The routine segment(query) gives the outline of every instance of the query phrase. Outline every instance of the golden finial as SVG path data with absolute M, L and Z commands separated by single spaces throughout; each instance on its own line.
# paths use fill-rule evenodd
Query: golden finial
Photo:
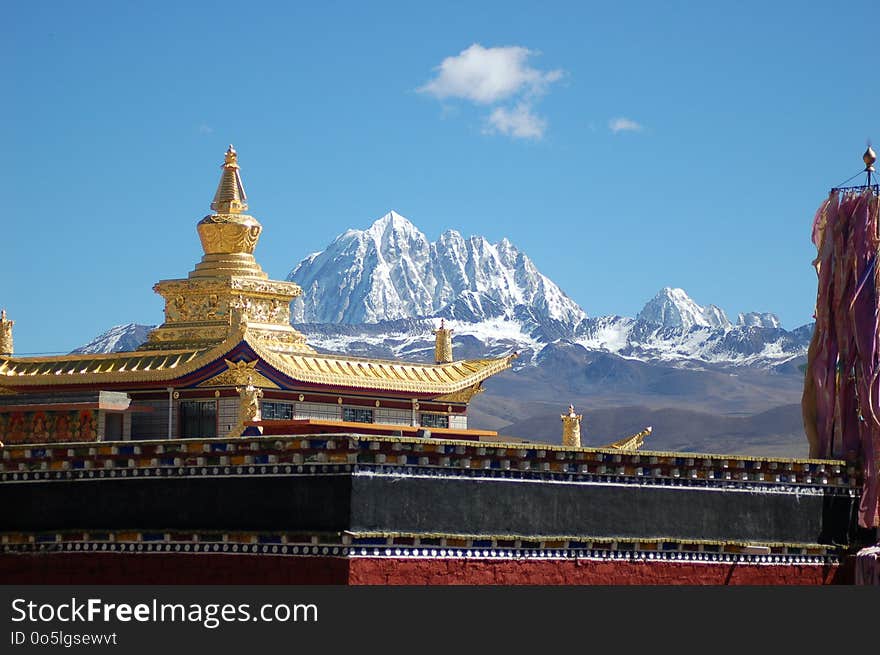
M 237 153 L 234 148 L 233 144 L 230 144 L 225 154 L 225 162 L 223 166 L 237 167 Z
M 568 410 L 568 414 L 561 415 L 563 429 L 562 442 L 563 446 L 572 447 L 580 447 L 581 443 L 580 424 L 581 426 L 582 415 L 576 414 L 574 406 L 570 404 Z
M 12 355 L 14 351 L 13 344 L 13 329 L 14 321 L 7 320 L 7 316 L 5 308 L 0 311 L 0 354 Z
M 445 320 L 441 318 L 441 323 L 440 327 L 433 331 L 435 337 L 435 362 L 439 364 L 444 363 L 450 363 L 453 361 L 452 338 L 453 330 L 445 328 Z
M 876 161 L 877 157 L 875 152 L 869 144 L 863 156 L 863 160 L 866 166 L 865 171 L 868 172 L 874 172 L 874 168 L 873 165 Z
M 238 214 L 248 209 L 246 202 L 246 196 L 241 178 L 239 166 L 237 162 L 237 153 L 231 143 L 225 154 L 222 175 L 212 203 L 210 208 L 221 214 Z

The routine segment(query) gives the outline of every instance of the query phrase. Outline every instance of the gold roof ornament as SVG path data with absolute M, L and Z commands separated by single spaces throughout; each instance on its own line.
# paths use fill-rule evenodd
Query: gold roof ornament
M 246 385 L 236 387 L 236 390 L 239 394 L 239 401 L 236 426 L 232 427 L 226 436 L 229 438 L 244 436 L 247 423 L 253 421 L 261 422 L 261 403 L 264 393 L 262 389 L 255 387 L 252 380 L 248 379 Z M 259 435 L 263 433 L 262 425 L 256 428 Z
M 14 351 L 13 336 L 13 329 L 14 321 L 7 320 L 6 310 L 2 309 L 0 312 L 0 355 L 12 355 Z
M 568 414 L 561 415 L 563 431 L 562 438 L 562 445 L 568 447 L 580 447 L 581 443 L 580 424 L 581 426 L 582 415 L 576 414 L 573 405 L 569 405 Z
M 652 433 L 653 429 L 651 425 L 640 432 L 612 443 L 604 447 L 617 450 L 638 450 L 644 443 L 645 438 Z
M 445 328 L 445 320 L 441 318 L 441 326 L 433 331 L 435 337 L 435 362 L 439 364 L 453 362 L 452 338 L 453 330 Z
M 224 358 L 224 360 L 227 366 L 227 370 L 214 377 L 199 384 L 198 387 L 204 387 L 239 386 L 251 384 L 262 388 L 279 389 L 278 385 L 256 371 L 257 360 L 249 361 L 240 361 L 234 362 Z

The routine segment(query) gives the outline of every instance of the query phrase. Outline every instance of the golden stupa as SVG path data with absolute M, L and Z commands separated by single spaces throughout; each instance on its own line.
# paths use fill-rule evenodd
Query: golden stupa
M 231 144 L 225 155 L 221 176 L 211 207 L 215 212 L 198 222 L 197 228 L 204 254 L 201 260 L 185 279 L 162 280 L 153 287 L 165 300 L 165 322 L 150 333 L 147 343 L 141 348 L 149 350 L 203 347 L 222 342 L 246 322 L 251 333 L 275 351 L 314 353 L 313 349 L 306 344 L 304 336 L 290 325 L 290 302 L 302 293 L 301 288 L 292 282 L 270 280 L 255 259 L 253 254 L 263 228 L 253 216 L 242 213 L 248 209 L 235 149 Z

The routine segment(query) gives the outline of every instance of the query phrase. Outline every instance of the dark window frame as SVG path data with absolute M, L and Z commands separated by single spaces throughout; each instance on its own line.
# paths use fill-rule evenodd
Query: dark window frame
M 294 417 L 294 405 L 290 402 L 270 400 L 261 402 L 261 420 L 292 420 Z
M 372 408 L 360 407 L 349 407 L 343 406 L 342 419 L 345 422 L 370 423 L 374 423 L 374 412 Z

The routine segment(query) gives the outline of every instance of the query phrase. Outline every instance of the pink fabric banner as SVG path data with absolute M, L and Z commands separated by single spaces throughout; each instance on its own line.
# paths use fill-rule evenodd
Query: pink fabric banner
M 864 482 L 858 520 L 862 527 L 877 527 L 880 522 L 878 503 L 878 455 L 880 451 L 880 324 L 880 301 L 877 254 L 880 244 L 878 212 L 880 201 L 871 187 L 860 190 L 842 192 L 835 190 L 820 206 L 813 221 L 812 239 L 817 248 L 817 256 L 813 263 L 818 277 L 818 285 L 814 332 L 809 349 L 803 399 L 804 426 L 810 446 L 810 456 L 816 458 L 841 458 L 862 468 Z

